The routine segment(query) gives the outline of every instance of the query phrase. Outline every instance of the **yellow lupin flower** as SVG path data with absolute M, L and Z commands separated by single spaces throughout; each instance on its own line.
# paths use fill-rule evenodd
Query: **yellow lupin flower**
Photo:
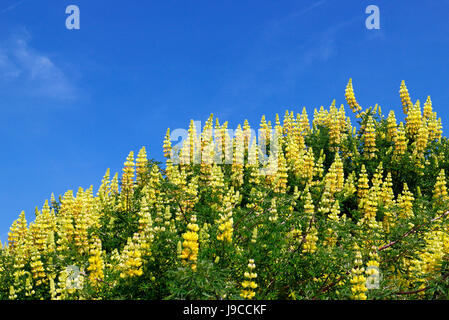
M 314 169 L 315 161 L 313 152 L 312 148 L 308 148 L 305 154 L 302 159 L 302 161 L 300 165 L 297 169 L 298 172 L 300 176 L 308 181 L 311 181 L 314 175 Z
M 355 249 L 356 250 L 355 255 L 354 266 L 351 271 L 351 277 L 350 281 L 351 285 L 351 290 L 352 294 L 351 298 L 357 300 L 366 300 L 367 298 L 365 292 L 367 291 L 366 284 L 366 277 L 362 274 L 364 274 L 365 270 L 363 266 L 362 256 L 357 245 L 356 244 Z
M 366 170 L 365 165 L 362 165 L 359 177 L 357 184 L 357 193 L 359 200 L 361 200 L 365 198 L 367 196 L 369 188 L 369 184 L 368 175 Z
M 136 163 L 136 184 L 141 185 L 147 172 L 148 168 L 148 160 L 146 151 L 145 147 L 142 147 L 139 152 L 137 156 Z
M 306 235 L 303 246 L 302 251 L 302 252 L 307 253 L 313 253 L 317 250 L 318 232 L 315 226 L 313 224 Z
M 307 112 L 305 107 L 303 107 L 301 117 L 300 115 L 300 120 L 299 124 L 300 124 L 299 128 L 301 133 L 304 133 L 309 131 L 310 130 L 310 126 L 308 117 Z
M 346 197 L 348 197 L 356 193 L 357 191 L 356 187 L 355 186 L 355 171 L 351 172 L 345 181 L 343 189 L 345 198 Z
M 104 279 L 104 262 L 102 256 L 101 241 L 98 237 L 92 241 L 89 250 L 89 260 L 88 258 L 89 265 L 87 269 L 89 272 L 89 279 L 91 283 L 94 287 L 98 286 Z
M 397 124 L 395 114 L 393 110 L 391 110 L 387 118 L 387 135 L 390 140 L 394 140 L 396 136 L 397 132 Z
M 33 247 L 31 250 L 31 260 L 30 262 L 31 270 L 33 277 L 36 282 L 36 286 L 38 286 L 46 282 L 46 275 L 43 263 L 42 264 L 41 256 L 37 249 Z
M 122 189 L 121 193 L 122 201 L 122 209 L 129 209 L 134 191 L 134 176 L 135 172 L 134 153 L 135 152 L 131 151 L 125 161 L 123 170 L 122 179 L 121 184 L 122 182 Z
M 24 240 L 27 232 L 28 232 L 27 221 L 25 217 L 25 213 L 23 210 L 20 214 L 18 219 L 14 221 L 12 225 L 8 234 L 8 246 L 12 249 L 13 249 L 17 246 L 18 242 L 22 239 Z
M 430 96 L 428 96 L 426 102 L 424 104 L 423 112 L 423 116 L 425 120 L 430 119 L 430 116 L 431 118 L 433 112 L 432 103 Z
M 304 214 L 309 217 L 312 217 L 314 214 L 315 209 L 310 192 L 308 190 L 305 195 Z
M 313 167 L 313 172 L 312 176 L 315 177 L 320 178 L 323 176 L 324 170 L 324 166 L 323 164 L 325 160 L 326 155 L 324 153 L 322 149 L 320 152 L 320 156 L 316 162 L 315 160 L 315 163 Z M 313 155 L 311 148 L 310 147 L 310 151 L 312 154 Z
M 332 150 L 337 151 L 342 140 L 342 137 L 341 132 L 343 128 L 341 126 L 341 120 L 340 115 L 336 107 L 331 107 L 331 110 L 329 116 L 329 141 L 331 145 L 332 149 Z
M 404 79 L 401 83 L 400 89 L 399 91 L 404 113 L 407 114 L 410 108 L 411 109 L 413 106 L 408 91 L 408 90 L 405 84 L 405 83 Z
M 388 172 L 385 180 L 382 185 L 379 200 L 380 204 L 383 204 L 385 208 L 392 208 L 392 207 L 394 203 L 394 193 L 392 188 L 393 186 L 391 172 Z
M 405 154 L 407 147 L 408 140 L 406 137 L 404 127 L 402 122 L 401 121 L 398 127 L 397 133 L 394 139 L 394 154 L 397 158 L 398 157 Z
M 362 109 L 362 108 L 357 102 L 354 93 L 352 83 L 352 79 L 350 78 L 346 88 L 345 95 L 346 100 L 351 109 L 354 113 L 359 113 Z
M 407 183 L 404 183 L 403 189 L 402 193 L 398 196 L 398 204 L 401 209 L 399 213 L 399 217 L 404 218 L 409 218 L 413 216 L 413 209 L 412 211 L 414 199 L 413 194 L 409 191 Z
M 163 145 L 164 157 L 165 157 L 167 162 L 171 160 L 172 156 L 172 148 L 171 141 L 170 130 L 168 127 L 164 140 Z
M 433 194 L 433 198 L 437 201 L 438 204 L 440 204 L 448 200 L 449 200 L 448 194 L 447 191 L 446 180 L 445 173 L 444 169 L 442 169 L 439 174 L 436 181 L 434 188 Z
M 418 133 L 420 127 L 423 121 L 421 113 L 420 104 L 419 100 L 418 100 L 415 105 L 411 106 L 408 111 L 406 119 L 406 131 L 409 137 L 413 139 L 415 139 Z
M 365 273 L 367 277 L 366 285 L 368 289 L 379 289 L 380 274 L 379 267 L 380 266 L 379 261 L 379 256 L 376 249 L 375 245 L 373 249 L 369 254 L 369 260 L 366 265 L 367 267 Z
M 252 299 L 255 295 L 255 291 L 253 290 L 258 287 L 254 280 L 255 279 L 257 278 L 257 273 L 253 272 L 256 267 L 253 259 L 249 259 L 248 267 L 248 271 L 244 273 L 244 277 L 245 279 L 241 284 L 243 289 L 241 291 L 240 296 L 245 299 Z
M 196 216 L 193 214 L 187 227 L 187 231 L 182 235 L 184 241 L 182 243 L 183 249 L 180 258 L 185 262 L 190 262 L 190 265 L 193 271 L 196 271 L 196 263 L 198 256 L 199 247 L 198 240 L 199 239 L 198 234 L 199 228 L 196 222 Z
M 376 140 L 376 133 L 375 124 L 373 119 L 371 115 L 368 118 L 363 137 L 364 141 L 364 155 L 369 159 L 375 157 L 375 152 L 377 151 L 375 138 Z
M 418 155 L 422 157 L 425 150 L 427 146 L 429 134 L 428 131 L 425 121 L 422 121 L 421 124 L 420 128 L 419 128 L 416 140 L 416 147 L 415 151 Z
M 278 153 L 278 167 L 275 174 L 274 184 L 274 192 L 283 193 L 287 190 L 288 169 L 286 163 L 284 155 L 281 149 Z
M 232 192 L 229 192 L 224 198 L 219 220 L 217 220 L 219 233 L 218 232 L 217 238 L 218 240 L 227 242 L 231 243 L 233 234 L 233 220 L 232 216 L 233 212 L 232 196 Z
M 110 169 L 108 168 L 105 173 L 104 178 L 103 176 L 102 182 L 98 190 L 97 195 L 100 199 L 100 201 L 102 201 L 106 202 L 110 194 L 111 189 L 110 185 L 111 181 L 110 180 Z

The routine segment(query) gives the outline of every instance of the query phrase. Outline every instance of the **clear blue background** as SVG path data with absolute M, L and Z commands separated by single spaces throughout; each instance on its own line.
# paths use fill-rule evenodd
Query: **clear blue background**
M 234 127 L 247 118 L 253 126 L 257 126 L 263 113 L 270 119 L 290 108 L 299 112 L 305 105 L 310 115 L 315 107 L 328 106 L 335 97 L 338 106 L 344 102 L 344 90 L 349 77 L 353 78 L 357 98 L 364 107 L 378 103 L 386 110 L 392 108 L 400 114 L 399 84 L 405 79 L 413 100 L 424 101 L 429 93 L 444 124 L 448 123 L 449 80 L 449 1 L 223 1 L 192 1 L 20 0 L 2 0 L 0 4 L 0 136 L 1 140 L 0 177 L 0 239 L 4 241 L 9 227 L 23 208 L 29 221 L 34 219 L 34 206 L 41 206 L 51 193 L 62 194 L 67 190 L 94 185 L 95 192 L 107 167 L 119 172 L 129 151 L 146 146 L 150 157 L 162 160 L 162 141 L 167 128 L 186 128 L 190 119 L 204 121 L 211 112 Z M 81 11 L 81 30 L 65 29 L 65 7 L 71 4 L 77 4 Z M 380 30 L 367 30 L 365 8 L 372 3 L 380 8 Z

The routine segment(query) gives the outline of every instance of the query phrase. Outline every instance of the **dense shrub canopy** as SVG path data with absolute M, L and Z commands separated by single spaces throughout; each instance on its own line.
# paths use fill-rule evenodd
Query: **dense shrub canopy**
M 149 159 L 143 147 L 135 158 L 133 151 L 128 155 L 120 178 L 107 171 L 96 194 L 91 187 L 85 190 L 81 188 L 75 194 L 70 190 L 58 199 L 52 196 L 35 215 L 34 222 L 28 223 L 23 211 L 11 227 L 7 242 L 0 249 L 0 299 L 424 299 L 447 298 L 449 269 L 447 263 L 449 251 L 448 198 L 445 173 L 449 172 L 449 142 L 442 135 L 441 121 L 433 110 L 430 96 L 422 106 L 418 99 L 414 104 L 403 81 L 399 90 L 405 116 L 401 123 L 392 110 L 385 116 L 379 106 L 364 108 L 357 103 L 350 80 L 346 89 L 346 100 L 358 124 L 353 126 L 343 105 L 315 110 L 311 122 L 305 108 L 298 114 L 287 110 L 282 122 L 277 114 L 274 124 L 262 117 L 259 128 L 253 130 L 247 121 L 232 132 L 211 115 L 199 135 L 192 121 L 181 148 L 172 147 L 169 130 L 164 143 L 165 167 Z

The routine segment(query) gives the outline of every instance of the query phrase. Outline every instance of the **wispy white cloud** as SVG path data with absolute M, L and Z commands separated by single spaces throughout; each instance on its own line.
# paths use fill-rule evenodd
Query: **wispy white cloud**
M 357 16 L 334 23 L 322 28 L 296 34 L 293 30 L 297 30 L 301 16 L 309 13 L 313 10 L 324 5 L 327 1 L 320 1 L 315 4 L 270 22 L 260 32 L 260 37 L 252 49 L 248 51 L 244 57 L 244 63 L 234 70 L 228 81 L 224 82 L 222 89 L 222 95 L 228 98 L 238 97 L 239 101 L 246 99 L 245 104 L 256 107 L 268 99 L 295 87 L 305 73 L 315 68 L 319 68 L 339 56 L 342 44 L 342 35 L 347 34 L 347 29 L 353 27 L 357 21 L 362 21 L 363 16 Z
M 284 33 L 286 28 L 289 28 L 290 25 L 299 19 L 306 14 L 325 4 L 327 0 L 322 0 L 318 1 L 314 1 L 310 6 L 300 8 L 282 17 L 273 20 L 265 26 L 262 32 L 267 39 L 268 40 L 277 36 L 280 34 Z
M 294 13 L 290 18 L 302 16 L 304 14 L 324 4 L 325 4 L 326 0 L 320 0 L 322 1 L 317 1 L 315 2 L 311 5 L 305 8 Z
M 332 25 L 323 31 L 317 33 L 315 37 L 313 42 L 307 44 L 308 49 L 304 51 L 300 57 L 299 63 L 305 67 L 315 62 L 325 62 L 338 53 L 337 47 L 338 35 L 341 30 L 359 20 L 359 17 L 355 17 L 351 19 L 338 24 Z
M 13 10 L 24 2 L 26 0 L 23 0 L 16 2 L 9 6 L 1 10 L 0 9 L 0 14 L 2 14 Z
M 64 73 L 49 56 L 33 48 L 30 44 L 30 37 L 27 33 L 23 32 L 19 35 L 15 35 L 0 45 L 0 81 L 8 87 L 18 91 L 22 94 L 62 100 L 73 99 L 76 94 L 76 88 Z

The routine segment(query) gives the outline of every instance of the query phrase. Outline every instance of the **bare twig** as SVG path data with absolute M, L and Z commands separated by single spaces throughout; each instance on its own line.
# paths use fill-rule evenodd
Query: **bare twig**
M 385 245 L 379 248 L 378 247 L 378 251 L 381 251 L 390 247 L 394 245 L 404 239 L 404 238 L 417 231 L 422 227 L 427 224 L 431 223 L 444 217 L 449 214 L 449 210 L 447 211 L 441 215 L 430 220 L 428 223 L 419 225 L 414 227 L 401 236 L 400 238 Z

